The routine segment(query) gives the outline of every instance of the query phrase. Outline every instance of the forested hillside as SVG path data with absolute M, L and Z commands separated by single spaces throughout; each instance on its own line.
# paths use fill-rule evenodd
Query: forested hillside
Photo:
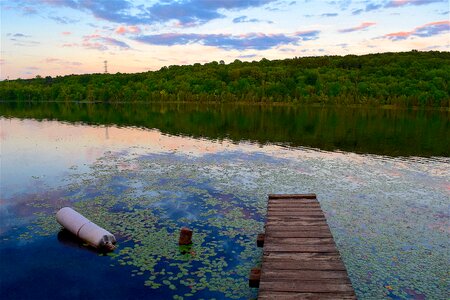
M 425 52 L 411 51 L 413 52 L 373 54 L 360 56 L 350 55 L 297 58 L 271 61 L 264 59 L 258 62 L 242 62 L 236 59 L 233 63 L 213 62 L 202 65 L 175 66 L 163 67 L 159 71 L 131 74 L 96 74 L 59 76 L 55 78 L 38 76 L 34 79 L 26 80 L 20 79 L 0 82 L 0 100 L 7 101 L 98 101 L 102 102 L 167 101 L 248 102 L 287 102 L 298 103 L 390 105 L 403 106 L 449 107 L 450 91 L 449 85 L 450 71 L 450 52 Z

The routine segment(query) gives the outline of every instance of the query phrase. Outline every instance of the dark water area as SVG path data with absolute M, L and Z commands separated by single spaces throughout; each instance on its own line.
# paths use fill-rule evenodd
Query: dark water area
M 164 133 L 216 140 L 229 139 L 236 142 L 251 141 L 261 144 L 278 144 L 295 147 L 299 146 L 317 148 L 329 151 L 338 150 L 357 153 L 365 153 L 394 156 L 450 156 L 450 111 L 367 108 L 288 106 L 173 103 L 153 103 L 149 104 L 139 103 L 106 104 L 98 103 L 23 103 L 5 102 L 0 104 L 0 114 L 6 117 L 44 119 L 100 125 L 132 126 L 159 130 Z
M 111 268 L 109 257 L 99 257 L 97 253 L 75 243 L 59 242 L 56 235 L 48 237 L 36 239 L 31 243 L 20 244 L 12 242 L 7 246 L 2 245 L 1 250 L 2 259 L 0 273 L 0 290 L 3 299 L 118 299 L 128 299 L 132 295 L 142 299 L 146 298 L 146 292 L 142 289 L 143 281 L 129 281 L 130 274 L 122 270 Z

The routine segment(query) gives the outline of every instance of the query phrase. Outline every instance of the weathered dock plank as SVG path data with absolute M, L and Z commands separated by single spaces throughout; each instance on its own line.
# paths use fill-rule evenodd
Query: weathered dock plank
M 352 285 L 348 277 L 346 269 L 341 259 L 325 217 L 315 194 L 272 195 L 269 198 L 267 215 L 264 235 L 259 235 L 258 244 L 263 246 L 263 253 L 262 266 L 260 272 L 258 299 L 356 299 Z

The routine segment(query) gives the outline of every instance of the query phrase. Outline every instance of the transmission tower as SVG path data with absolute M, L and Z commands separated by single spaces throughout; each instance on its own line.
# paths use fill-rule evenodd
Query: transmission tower
M 107 66 L 107 60 L 105 60 L 104 63 L 104 73 L 107 74 L 108 73 Z

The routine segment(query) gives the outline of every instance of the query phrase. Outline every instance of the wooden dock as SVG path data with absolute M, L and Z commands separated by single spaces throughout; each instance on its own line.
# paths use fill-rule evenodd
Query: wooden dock
M 267 217 L 265 227 L 265 235 L 258 235 L 258 244 L 263 247 L 262 269 L 253 269 L 250 278 L 250 285 L 259 286 L 258 299 L 356 299 L 354 291 L 346 270 L 336 246 L 322 210 L 315 194 L 307 194 L 297 195 L 269 195 Z

